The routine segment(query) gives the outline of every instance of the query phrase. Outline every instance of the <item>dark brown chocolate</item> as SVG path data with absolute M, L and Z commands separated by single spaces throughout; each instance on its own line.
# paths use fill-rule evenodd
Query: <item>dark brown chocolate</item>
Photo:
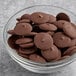
M 70 23 L 70 19 L 69 16 L 65 13 L 58 13 L 56 17 L 57 20 L 62 20 L 69 21 Z
M 8 38 L 8 42 L 9 46 L 13 49 L 18 49 L 19 47 L 16 43 L 15 45 L 15 41 L 20 37 L 16 35 L 13 35 Z

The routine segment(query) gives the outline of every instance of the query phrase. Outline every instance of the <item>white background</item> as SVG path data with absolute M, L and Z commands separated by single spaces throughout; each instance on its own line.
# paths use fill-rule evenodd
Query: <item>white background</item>
M 45 75 L 39 74 L 37 74 L 30 72 L 23 68 L 14 61 L 11 59 L 6 50 L 3 44 L 2 39 L 2 34 L 3 28 L 10 17 L 19 10 L 26 7 L 33 5 L 39 4 L 43 4 L 56 5 L 67 9 L 75 13 L 76 15 L 76 0 L 0 0 L 0 76 L 76 76 L 76 61 L 72 63 L 72 64 L 67 67 L 68 68 L 64 70 L 64 71 L 56 73 L 48 74 L 43 74 Z

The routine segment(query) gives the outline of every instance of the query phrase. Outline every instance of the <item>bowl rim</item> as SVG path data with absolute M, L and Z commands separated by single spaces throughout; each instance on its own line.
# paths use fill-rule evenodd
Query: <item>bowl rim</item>
M 37 62 L 34 62 L 30 60 L 25 59 L 27 61 L 27 63 L 31 64 L 31 67 L 33 65 L 42 67 L 41 66 L 44 66 L 44 67 L 50 67 L 53 66 L 56 67 L 56 66 L 63 66 L 69 64 L 76 60 L 76 58 L 74 58 L 74 55 L 71 56 L 72 56 L 66 59 L 54 62 L 44 63 L 43 65 L 42 63 L 37 63 Z M 72 11 L 66 9 L 58 6 L 54 6 L 54 5 L 33 5 L 33 6 L 29 6 L 29 7 L 24 8 L 15 13 L 15 14 L 11 16 L 5 25 L 3 30 L 3 41 L 6 48 L 6 47 L 8 52 L 10 52 L 8 51 L 8 48 L 11 48 L 7 46 L 7 44 L 5 40 L 5 33 L 6 31 L 5 31 L 7 27 L 7 25 L 9 22 L 14 16 L 21 12 L 21 11 L 26 10 L 26 9 L 33 8 L 33 7 L 41 7 L 41 6 L 46 6 L 47 7 L 47 6 L 50 6 L 55 8 L 59 8 L 69 12 L 72 14 L 76 17 L 76 14 L 73 13 Z M 15 59 L 18 60 L 20 63 L 25 64 L 26 62 L 21 60 L 21 59 L 19 59 L 16 56 L 12 55 Z M 13 49 L 10 49 L 13 50 Z M 8 47 L 8 48 L 7 47 Z M 10 53 L 9 53 L 10 54 Z

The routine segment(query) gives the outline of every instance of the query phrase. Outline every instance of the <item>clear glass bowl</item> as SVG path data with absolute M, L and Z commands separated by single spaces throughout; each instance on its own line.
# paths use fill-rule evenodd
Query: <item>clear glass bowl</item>
M 14 60 L 18 63 L 23 67 L 31 71 L 38 73 L 50 73 L 59 71 L 74 61 L 75 61 L 76 57 L 76 54 L 75 54 L 68 58 L 60 61 L 52 62 L 43 64 L 34 62 L 26 59 L 18 55 L 15 50 L 11 49 L 8 44 L 7 41 L 10 35 L 6 33 L 8 32 L 7 31 L 14 28 L 16 23 L 16 18 L 17 18 L 26 13 L 32 14 L 30 13 L 34 12 L 38 12 L 36 11 L 40 12 L 44 12 L 49 13 L 53 15 L 55 15 L 61 12 L 63 12 L 69 15 L 70 18 L 73 23 L 76 23 L 76 15 L 68 10 L 64 9 L 60 7 L 48 5 L 34 5 L 36 6 L 31 6 L 23 9 L 19 11 L 10 18 L 7 23 L 5 27 L 4 26 L 3 37 L 4 43 L 6 47 L 9 54 L 12 58 Z

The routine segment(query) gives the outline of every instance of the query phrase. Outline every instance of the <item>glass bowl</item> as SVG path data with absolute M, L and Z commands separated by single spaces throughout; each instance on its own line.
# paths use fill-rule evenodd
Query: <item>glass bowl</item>
M 12 58 L 14 60 L 18 63 L 23 67 L 31 71 L 38 73 L 49 73 L 56 72 L 61 70 L 74 61 L 75 61 L 76 57 L 76 54 L 75 54 L 70 57 L 66 59 L 54 62 L 51 62 L 43 64 L 34 62 L 26 59 L 18 55 L 15 50 L 11 49 L 8 44 L 7 41 L 10 35 L 6 33 L 8 32 L 7 31 L 14 28 L 16 24 L 16 18 L 18 18 L 22 15 L 26 13 L 29 13 L 30 14 L 34 12 L 43 12 L 48 13 L 53 15 L 57 15 L 58 13 L 63 12 L 69 15 L 70 18 L 73 23 L 76 23 L 76 15 L 70 11 L 63 8 L 57 6 L 47 5 L 34 5 L 36 6 L 31 6 L 23 9 L 19 11 L 10 18 L 7 23 L 5 27 L 4 26 L 3 36 L 4 44 L 6 47 L 9 54 Z

